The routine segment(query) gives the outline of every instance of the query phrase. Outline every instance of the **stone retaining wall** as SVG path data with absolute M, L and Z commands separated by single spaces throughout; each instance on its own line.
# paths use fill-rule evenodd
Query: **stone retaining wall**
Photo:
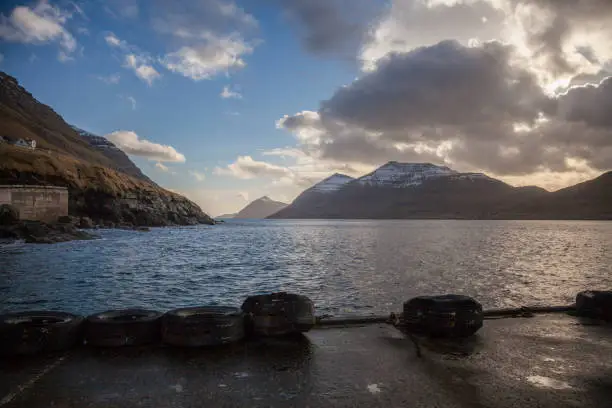
M 48 186 L 8 185 L 0 185 L 0 204 L 10 204 L 14 206 L 19 210 L 20 218 L 26 220 L 55 221 L 60 216 L 68 215 L 68 191 L 66 187 Z

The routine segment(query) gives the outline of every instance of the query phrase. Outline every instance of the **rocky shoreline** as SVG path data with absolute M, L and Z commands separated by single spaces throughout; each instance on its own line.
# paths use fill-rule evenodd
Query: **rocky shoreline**
M 88 217 L 65 216 L 59 217 L 55 222 L 50 222 L 23 220 L 19 220 L 17 211 L 12 206 L 2 205 L 0 208 L 0 241 L 18 241 L 22 240 L 27 243 L 44 244 L 49 244 L 79 240 L 88 240 L 100 238 L 99 236 L 83 230 L 108 229 L 119 229 L 146 232 L 150 231 L 149 226 L 136 225 L 124 222 L 120 223 L 116 223 L 105 221 L 94 222 Z
M 78 229 L 73 224 L 55 223 L 46 223 L 39 221 L 20 221 L 10 225 L 0 225 L 0 240 L 14 241 L 23 240 L 27 243 L 44 244 L 50 244 L 78 240 L 89 240 L 98 238 L 98 236 L 89 233 Z

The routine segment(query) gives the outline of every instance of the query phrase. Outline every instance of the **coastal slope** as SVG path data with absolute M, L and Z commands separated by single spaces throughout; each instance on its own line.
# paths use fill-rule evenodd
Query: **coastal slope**
M 0 184 L 54 185 L 67 187 L 69 191 L 69 211 L 71 215 L 89 217 L 97 223 L 111 225 L 139 225 L 146 226 L 189 225 L 199 223 L 214 224 L 213 220 L 194 203 L 182 196 L 159 187 L 140 172 L 134 170 L 135 165 L 129 165 L 124 154 L 115 154 L 116 159 L 104 154 L 80 134 L 50 107 L 39 102 L 19 84 L 18 80 L 0 71 L 0 134 L 12 139 L 27 138 L 36 140 L 38 147 L 34 150 L 21 148 L 4 143 L 0 143 Z

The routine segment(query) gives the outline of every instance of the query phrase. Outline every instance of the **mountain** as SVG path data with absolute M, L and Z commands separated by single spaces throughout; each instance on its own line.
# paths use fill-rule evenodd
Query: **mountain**
M 131 161 L 127 155 L 109 140 L 105 138 L 73 126 L 71 126 L 88 144 L 111 161 L 113 169 L 144 181 L 154 184 L 154 182 L 150 179 Z
M 235 215 L 233 218 L 240 219 L 246 219 L 248 218 L 253 219 L 266 218 L 284 208 L 288 205 L 281 202 L 275 201 L 266 196 L 264 196 L 250 203 Z
M 612 219 L 612 171 L 596 179 L 552 193 L 536 186 L 514 187 L 481 173 L 461 173 L 444 166 L 438 166 L 428 163 L 407 163 L 389 162 L 372 172 L 357 179 L 347 181 L 336 189 L 326 193 L 319 186 L 323 181 L 300 194 L 290 205 L 270 217 L 273 218 L 353 218 L 392 219 L 422 218 L 484 219 Z
M 228 219 L 235 218 L 237 214 L 238 213 L 233 213 L 229 214 L 222 214 L 214 218 L 219 219 Z
M 161 188 L 145 178 L 137 176 L 121 155 L 107 155 L 81 135 L 50 107 L 39 102 L 19 84 L 17 80 L 4 72 L 0 72 L 0 134 L 12 138 L 30 138 L 37 141 L 36 150 L 23 149 L 2 143 L 0 147 L 0 184 L 58 185 L 67 187 L 69 192 L 69 211 L 71 215 L 87 216 L 100 223 L 132 225 L 148 225 L 155 226 L 179 224 L 214 223 L 197 205 L 184 197 Z
M 281 209 L 268 217 L 271 218 L 343 218 L 338 212 L 338 217 L 334 217 L 333 210 L 334 210 L 328 202 L 336 196 L 334 195 L 348 184 L 356 180 L 346 175 L 336 173 L 331 176 L 314 185 L 303 192 L 289 205 Z
M 609 171 L 594 179 L 583 182 L 545 195 L 536 200 L 526 203 L 518 209 L 524 214 L 528 214 L 529 218 L 546 219 L 575 219 L 588 220 L 603 219 L 612 220 L 612 171 Z

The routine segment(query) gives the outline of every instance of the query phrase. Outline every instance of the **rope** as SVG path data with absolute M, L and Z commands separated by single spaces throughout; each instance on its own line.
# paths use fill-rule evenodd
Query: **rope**
M 390 324 L 394 326 L 398 325 L 400 321 L 400 316 L 392 312 L 390 315 L 358 316 L 334 317 L 328 314 L 315 317 L 315 327 L 338 326 L 345 326 L 371 324 Z M 533 317 L 537 314 L 556 313 L 567 313 L 575 310 L 575 305 L 568 305 L 566 306 L 539 306 L 527 307 L 509 308 L 491 309 L 483 311 L 483 318 L 489 320 L 502 318 Z

